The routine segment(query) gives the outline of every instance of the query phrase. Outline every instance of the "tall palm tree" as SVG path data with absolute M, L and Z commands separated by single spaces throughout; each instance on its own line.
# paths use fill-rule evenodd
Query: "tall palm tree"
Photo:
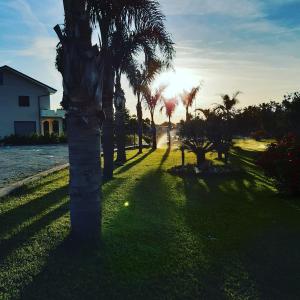
M 138 127 L 138 139 L 139 153 L 142 153 L 143 145 L 143 120 L 142 101 L 142 97 L 145 86 L 148 86 L 154 79 L 157 74 L 162 71 L 163 62 L 157 59 L 147 60 L 145 64 L 138 67 L 133 65 L 127 75 L 134 94 L 137 96 L 137 103 L 136 107 L 137 111 Z
M 101 20 L 103 25 L 100 29 L 101 37 L 108 45 L 108 53 L 106 62 L 103 103 L 103 107 L 106 117 L 103 124 L 103 140 L 104 162 L 104 177 L 108 180 L 113 177 L 113 168 L 114 146 L 113 133 L 114 127 L 113 120 L 114 112 L 113 114 L 114 77 L 116 69 L 112 67 L 121 49 L 123 51 L 122 43 L 115 43 L 116 40 L 122 41 L 127 36 L 130 40 L 134 34 L 135 41 L 139 46 L 133 43 L 133 46 L 126 50 L 126 55 L 121 55 L 121 57 L 132 57 L 137 54 L 137 50 L 143 50 L 145 53 L 145 60 L 151 60 L 157 50 L 164 55 L 166 64 L 170 62 L 174 53 L 173 43 L 164 26 L 165 16 L 161 13 L 159 2 L 155 0 L 125 0 L 113 1 L 115 0 L 105 1 L 95 0 L 98 4 L 95 13 L 95 18 Z M 122 124 L 122 117 L 119 123 Z M 109 7 L 109 11 L 107 13 L 107 7 Z M 116 87 L 121 86 L 117 83 Z
M 198 93 L 199 93 L 201 86 L 202 85 L 197 85 L 199 86 L 194 87 L 189 91 L 184 90 L 182 94 L 180 96 L 183 104 L 186 110 L 186 121 L 189 121 L 190 119 L 189 108 L 192 107 L 193 104 L 196 98 Z
M 171 123 L 171 119 L 175 111 L 178 104 L 178 101 L 176 97 L 175 97 L 167 99 L 165 97 L 163 100 L 164 105 L 161 108 L 161 113 L 164 109 L 166 114 L 166 115 L 168 118 L 168 140 L 169 148 L 171 145 L 171 131 L 172 127 Z
M 163 85 L 156 89 L 154 93 L 153 94 L 151 90 L 148 85 L 144 88 L 143 93 L 143 99 L 145 100 L 147 107 L 149 110 L 151 118 L 152 140 L 152 149 L 155 150 L 157 149 L 157 142 L 156 127 L 154 119 L 154 115 L 156 108 L 158 104 L 162 99 L 164 90 L 166 89 L 166 85 Z
M 54 28 L 60 40 L 57 53 L 57 69 L 62 73 L 64 90 L 62 103 L 67 112 L 68 143 L 69 149 L 70 175 L 70 204 L 71 228 L 73 236 L 81 239 L 99 236 L 101 223 L 101 177 L 100 154 L 100 127 L 103 120 L 102 103 L 103 81 L 105 53 L 104 47 L 92 46 L 92 25 L 90 16 L 93 9 L 93 1 L 71 0 L 64 0 L 65 23 L 63 31 L 58 24 Z
M 111 0 L 64 0 L 65 23 L 62 30 L 58 24 L 55 29 L 60 41 L 57 51 L 57 59 L 56 64 L 63 77 L 64 95 L 62 103 L 67 112 L 67 120 L 69 145 L 70 179 L 71 225 L 74 236 L 81 238 L 99 236 L 101 221 L 101 178 L 100 155 L 100 127 L 103 122 L 103 146 L 105 158 L 104 167 L 104 173 L 108 178 L 112 176 L 113 162 L 113 114 L 112 105 L 114 82 L 113 57 L 114 49 L 112 43 L 112 39 L 117 27 L 117 16 L 121 16 L 122 26 L 129 29 L 134 27 L 136 21 L 152 11 L 152 17 L 158 16 L 159 28 L 164 28 L 163 22 L 164 18 L 160 12 L 158 2 L 153 0 L 121 0 L 117 1 Z M 99 32 L 99 45 L 92 45 L 92 31 Z
M 146 15 L 139 14 L 139 18 L 135 21 L 135 28 L 130 30 L 123 26 L 121 26 L 121 21 L 117 22 L 117 30 L 113 39 L 113 48 L 115 49 L 113 59 L 116 78 L 115 92 L 116 124 L 117 146 L 118 150 L 117 161 L 122 163 L 126 161 L 125 142 L 124 118 L 125 104 L 125 100 L 124 93 L 121 87 L 121 76 L 124 72 L 128 76 L 136 77 L 137 61 L 136 57 L 140 54 L 144 54 L 145 58 L 145 62 L 151 70 L 151 76 L 153 76 L 163 69 L 172 59 L 174 50 L 173 43 L 168 35 L 161 27 L 162 16 L 152 9 L 148 11 Z M 161 49 L 164 54 L 165 59 L 164 61 L 156 59 L 157 48 Z M 136 81 L 135 77 L 130 81 Z M 148 79 L 150 80 L 150 74 L 148 74 Z

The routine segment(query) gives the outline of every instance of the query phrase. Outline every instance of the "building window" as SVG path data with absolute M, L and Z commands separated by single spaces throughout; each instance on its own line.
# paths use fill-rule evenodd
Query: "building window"
M 30 101 L 29 96 L 19 96 L 19 106 L 22 107 L 29 107 L 30 105 Z
M 3 72 L 0 72 L 0 85 L 3 85 L 4 83 L 4 79 Z

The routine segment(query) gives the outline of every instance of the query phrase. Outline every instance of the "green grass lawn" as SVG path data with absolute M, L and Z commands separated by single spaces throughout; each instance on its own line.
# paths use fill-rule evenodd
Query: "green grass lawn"
M 103 242 L 95 247 L 88 245 L 74 245 L 68 238 L 70 228 L 68 208 L 68 171 L 59 172 L 27 186 L 14 195 L 0 201 L 0 299 L 186 299 L 300 299 L 300 199 L 285 199 L 277 195 L 273 183 L 259 171 L 253 162 L 257 154 L 255 142 L 239 142 L 232 154 L 233 163 L 241 166 L 241 171 L 233 175 L 213 176 L 206 178 L 183 178 L 170 175 L 166 170 L 180 163 L 180 152 L 161 149 L 154 152 L 147 150 L 138 157 L 134 151 L 129 153 L 130 161 L 115 171 L 115 179 L 103 186 Z M 195 162 L 193 154 L 187 154 L 187 161 Z

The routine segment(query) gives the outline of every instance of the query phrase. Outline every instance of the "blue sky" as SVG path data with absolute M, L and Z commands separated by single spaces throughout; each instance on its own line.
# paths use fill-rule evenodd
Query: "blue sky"
M 169 83 L 167 95 L 172 96 L 200 82 L 204 82 L 203 87 L 197 101 L 197 106 L 206 107 L 219 101 L 221 93 L 232 93 L 237 90 L 241 90 L 240 106 L 276 99 L 280 100 L 283 94 L 300 89 L 300 0 L 161 0 L 162 8 L 167 17 L 167 27 L 176 42 L 177 55 L 174 64 L 175 72 L 169 72 L 160 76 L 154 84 Z M 60 101 L 62 91 L 60 74 L 54 68 L 56 37 L 52 29 L 55 24 L 63 22 L 62 0 L 0 0 L 0 65 L 7 64 L 54 87 L 60 91 L 53 97 L 53 107 L 57 107 Z M 124 82 L 127 98 L 128 107 L 134 112 L 135 100 L 126 82 Z M 183 116 L 182 106 L 176 113 L 176 120 Z M 158 121 L 165 119 L 157 113 Z

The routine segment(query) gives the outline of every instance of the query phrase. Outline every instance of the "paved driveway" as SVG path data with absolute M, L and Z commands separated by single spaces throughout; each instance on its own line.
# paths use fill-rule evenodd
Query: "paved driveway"
M 66 145 L 55 145 L 53 146 L 26 146 L 4 147 L 0 147 L 0 188 L 7 186 L 9 184 L 24 178 L 28 177 L 37 173 L 68 162 L 68 150 Z

